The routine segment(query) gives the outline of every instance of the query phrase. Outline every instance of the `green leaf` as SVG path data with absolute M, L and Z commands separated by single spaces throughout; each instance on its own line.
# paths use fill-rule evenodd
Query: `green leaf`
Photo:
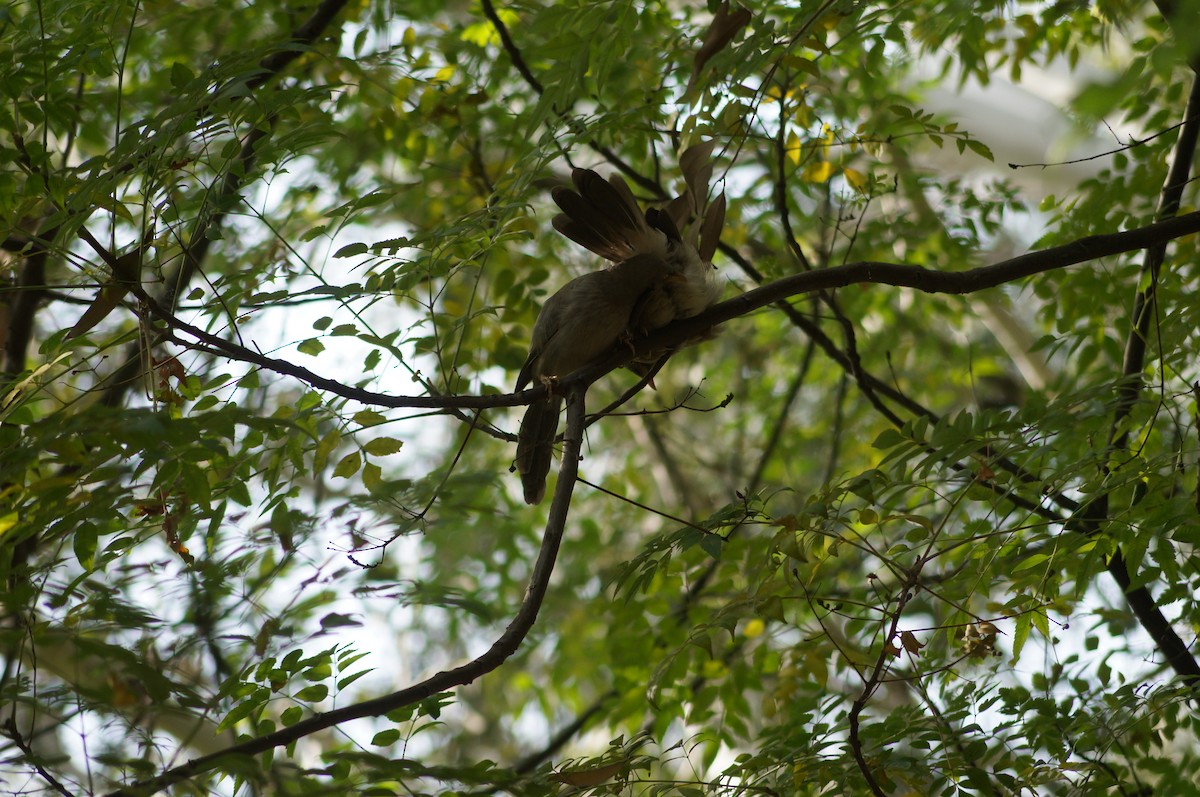
M 368 441 L 364 446 L 364 450 L 369 454 L 373 456 L 385 456 L 397 453 L 401 450 L 404 442 L 388 437 L 380 437 Z
M 341 432 L 336 429 L 331 429 L 319 442 L 314 452 L 313 464 L 314 473 L 318 473 L 324 470 L 328 462 L 328 459 L 340 444 L 342 437 Z
M 378 732 L 372 739 L 370 743 L 374 746 L 381 746 L 385 747 L 395 744 L 401 737 L 400 730 L 392 728 Z
M 966 146 L 976 153 L 990 162 L 994 162 L 994 155 L 988 146 L 981 141 L 972 138 L 966 140 Z
M 886 428 L 877 435 L 872 444 L 873 449 L 886 450 L 910 442 L 897 430 L 893 428 Z
M 1021 653 L 1028 639 L 1032 626 L 1031 614 L 1027 612 L 1015 618 L 1013 642 L 1013 655 L 1012 660 L 1014 664 L 1019 661 Z
M 364 427 L 368 427 L 380 424 L 386 422 L 387 418 L 383 415 L 373 410 L 360 410 L 352 416 L 353 421 Z
M 1013 569 L 1014 573 L 1030 569 L 1038 566 L 1050 560 L 1050 555 L 1038 553 L 1027 557 L 1016 565 Z
M 318 702 L 325 699 L 328 695 L 328 686 L 321 684 L 315 684 L 302 689 L 294 695 L 295 700 L 306 702 Z
M 326 615 L 320 620 L 320 624 L 323 629 L 327 630 L 335 628 L 352 627 L 361 627 L 362 623 L 358 620 L 348 615 L 337 613 L 331 613 Z
M 183 89 L 195 79 L 195 75 L 185 63 L 178 61 L 172 64 L 170 71 L 170 79 L 172 87 L 176 89 Z
M 332 676 L 332 667 L 330 663 L 326 661 L 318 664 L 310 668 L 302 673 L 303 677 L 308 680 L 323 680 Z
M 314 338 L 310 338 L 298 344 L 297 349 L 300 353 L 306 354 L 312 356 L 320 355 L 325 349 L 324 344 L 318 339 Z
M 362 464 L 362 457 L 360 452 L 355 451 L 342 458 L 334 469 L 333 477 L 348 478 L 358 472 Z
M 261 709 L 262 705 L 261 701 L 256 699 L 249 699 L 243 701 L 234 707 L 217 726 L 217 733 L 231 728 L 243 720 L 249 717 L 252 713 Z
M 337 681 L 337 687 L 339 690 L 343 690 L 350 685 L 362 677 L 369 674 L 372 670 L 363 670 L 349 675 L 342 678 Z
M 382 470 L 380 466 L 374 463 L 367 462 L 363 468 L 362 473 L 362 479 L 364 487 L 370 492 L 374 494 L 384 489 L 385 485 L 382 475 Z
M 342 247 L 334 253 L 333 257 L 336 259 L 347 258 L 363 254 L 368 251 L 368 246 L 364 243 L 353 243 Z
M 821 72 L 816 63 L 810 59 L 792 54 L 784 54 L 782 61 L 788 67 L 818 79 L 821 77 Z
M 87 522 L 79 525 L 75 532 L 73 543 L 74 554 L 80 565 L 85 570 L 91 570 L 95 563 L 95 555 L 97 550 L 99 531 L 97 526 L 93 523 Z

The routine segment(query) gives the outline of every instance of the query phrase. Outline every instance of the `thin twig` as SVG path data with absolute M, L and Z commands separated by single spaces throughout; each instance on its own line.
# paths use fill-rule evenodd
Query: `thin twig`
M 9 737 L 22 753 L 25 759 L 44 780 L 56 791 L 64 797 L 76 797 L 69 790 L 38 762 L 37 757 L 31 747 L 26 743 L 17 726 L 14 718 L 10 717 L 4 724 L 5 735 Z

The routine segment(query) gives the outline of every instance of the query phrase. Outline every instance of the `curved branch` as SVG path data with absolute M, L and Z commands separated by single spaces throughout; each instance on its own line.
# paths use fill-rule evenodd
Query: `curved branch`
M 578 389 L 569 396 L 567 403 L 567 428 L 561 469 L 538 557 L 533 567 L 524 599 L 510 623 L 487 651 L 467 664 L 438 673 L 422 682 L 384 696 L 313 716 L 282 730 L 241 743 L 170 769 L 153 778 L 133 783 L 109 793 L 106 797 L 130 797 L 155 793 L 179 782 L 211 770 L 229 757 L 254 755 L 287 745 L 307 736 L 351 720 L 380 715 L 412 705 L 449 689 L 468 684 L 496 669 L 516 652 L 535 622 L 547 590 L 561 542 L 577 474 L 584 426 L 584 389 Z

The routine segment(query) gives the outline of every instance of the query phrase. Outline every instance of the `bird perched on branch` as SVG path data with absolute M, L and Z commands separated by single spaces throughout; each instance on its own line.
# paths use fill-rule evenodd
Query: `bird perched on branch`
M 603 354 L 627 334 L 631 318 L 646 295 L 668 276 L 668 263 L 654 255 L 637 255 L 614 265 L 573 279 L 545 302 L 534 325 L 529 356 L 519 373 L 515 390 L 520 391 L 536 378 L 548 386 L 547 398 L 530 404 L 523 418 L 518 436 L 516 466 L 521 475 L 526 504 L 537 504 L 543 499 L 562 400 L 554 391 L 553 381 L 577 370 Z
M 637 255 L 652 255 L 668 262 L 668 277 L 643 299 L 630 323 L 630 336 L 639 336 L 677 320 L 697 315 L 717 301 L 721 288 L 711 261 L 718 244 L 727 204 L 722 192 L 711 205 L 707 203 L 709 182 L 713 171 L 711 159 L 714 141 L 684 150 L 679 161 L 685 184 L 684 191 L 663 209 L 651 208 L 642 213 L 627 183 L 615 173 L 607 182 L 592 170 L 575 169 L 572 178 L 576 191 L 562 186 L 553 190 L 553 199 L 563 212 L 553 218 L 555 230 L 615 264 Z M 641 355 L 629 367 L 642 375 L 667 352 L 660 351 Z
M 683 193 L 662 209 L 652 208 L 642 212 L 626 182 L 616 174 L 607 181 L 591 170 L 575 169 L 572 175 L 575 190 L 560 186 L 552 194 L 562 212 L 552 220 L 556 230 L 611 262 L 612 266 L 572 279 L 545 302 L 534 325 L 529 355 L 515 383 L 518 391 L 536 379 L 550 387 L 547 398 L 528 406 L 518 436 L 516 466 L 521 475 L 525 502 L 535 505 L 543 499 L 562 399 L 553 392 L 553 381 L 586 365 L 623 339 L 627 341 L 679 319 L 694 316 L 715 302 L 720 290 L 711 261 L 724 217 L 724 195 L 706 209 L 708 182 L 712 174 L 711 143 L 687 150 L 679 159 L 686 183 Z M 666 352 L 652 352 L 633 361 L 629 366 L 643 376 Z

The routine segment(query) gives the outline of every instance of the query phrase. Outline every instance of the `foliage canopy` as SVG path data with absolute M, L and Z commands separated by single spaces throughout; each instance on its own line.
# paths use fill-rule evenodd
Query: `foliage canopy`
M 1197 211 L 1191 172 L 1200 125 L 1200 3 L 966 2 L 527 3 L 29 0 L 0 7 L 0 221 L 0 532 L 3 794 L 682 794 L 1186 794 L 1200 781 L 1196 702 L 1199 573 Z M 720 334 L 674 354 L 648 389 L 629 396 L 628 347 L 560 388 L 570 396 L 558 493 L 527 508 L 510 469 L 518 412 L 546 389 L 510 394 L 540 303 L 595 260 L 550 229 L 549 191 L 579 165 L 622 174 L 645 203 L 663 202 L 679 188 L 678 152 L 712 139 L 729 211 L 717 261 L 728 301 L 659 337 L 678 341 L 721 321 Z

